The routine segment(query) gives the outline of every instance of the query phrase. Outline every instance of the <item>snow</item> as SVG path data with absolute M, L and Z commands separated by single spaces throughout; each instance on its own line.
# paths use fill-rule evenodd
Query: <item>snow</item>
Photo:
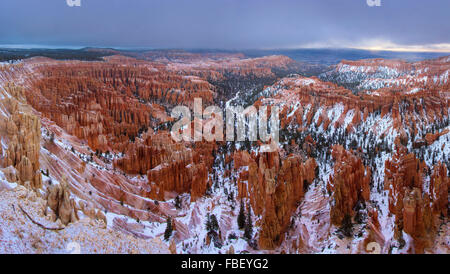
M 298 101 L 294 106 L 292 110 L 287 116 L 287 118 L 288 118 L 295 114 L 295 113 L 299 108 L 301 105 L 300 101 L 299 103 Z
M 7 182 L 0 169 L 0 198 L 7 203 L 0 204 L 0 241 L 8 243 L 0 246 L 0 253 L 10 250 L 19 253 L 49 252 L 66 253 L 68 244 L 74 241 L 82 244 L 82 251 L 88 253 L 167 252 L 167 245 L 173 240 L 179 253 L 226 253 L 232 245 L 236 253 L 263 253 L 267 251 L 253 250 L 243 236 L 243 231 L 238 228 L 236 219 L 240 208 L 239 199 L 229 200 L 228 196 L 231 192 L 236 198 L 238 191 L 235 179 L 239 173 L 248 171 L 248 166 L 232 171 L 230 176 L 225 176 L 224 155 L 218 155 L 209 180 L 214 183 L 209 195 L 192 202 L 189 194 L 180 194 L 183 204 L 180 210 L 174 208 L 174 199 L 159 203 L 159 208 L 173 218 L 181 227 L 179 231 L 175 231 L 169 241 L 164 241 L 165 222 L 134 219 L 116 212 L 106 212 L 107 224 L 89 219 L 80 212 L 82 220 L 67 227 L 64 233 L 45 234 L 23 217 L 14 217 L 11 213 L 11 204 L 30 203 L 25 209 L 48 226 L 61 225 L 45 218 L 40 212 L 45 206 L 45 201 L 38 197 L 28 199 L 32 194 L 16 184 Z M 319 176 L 311 185 L 293 216 L 295 227 L 285 235 L 287 240 L 278 251 L 289 250 L 292 243 L 304 242 L 305 248 L 299 252 L 330 253 L 357 253 L 367 233 L 364 225 L 355 225 L 354 230 L 362 233 L 350 239 L 340 239 L 336 227 L 329 223 L 330 208 L 333 202 L 326 189 L 327 184 L 333 184 L 328 179 L 334 174 L 333 161 L 326 160 L 320 155 L 316 157 L 319 167 Z M 358 88 L 368 89 L 367 94 L 382 96 L 376 89 L 392 86 L 408 86 L 404 90 L 406 94 L 414 94 L 423 90 L 417 86 L 431 79 L 436 83 L 447 83 L 449 71 L 429 76 L 417 76 L 422 73 L 429 72 L 429 67 L 407 74 L 399 69 L 381 65 L 354 66 L 342 65 L 338 69 L 337 79 L 345 83 L 359 82 Z M 373 186 L 371 190 L 371 199 L 366 204 L 378 209 L 382 235 L 387 243 L 381 253 L 387 253 L 390 245 L 395 243 L 394 234 L 394 216 L 389 213 L 388 190 L 384 190 L 384 175 L 385 161 L 392 158 L 392 152 L 381 151 L 374 158 Z M 266 97 L 262 102 L 287 107 L 287 119 L 303 109 L 303 123 L 313 108 L 312 104 L 303 105 L 292 87 L 300 87 L 319 83 L 315 79 L 297 76 L 284 78 L 260 93 Z M 378 113 L 371 113 L 364 122 L 354 127 L 354 131 L 347 134 L 346 147 L 355 139 L 364 152 L 372 140 L 379 145 L 382 134 L 388 147 L 392 149 L 394 140 L 398 133 L 393 127 L 393 119 L 390 113 L 383 117 Z M 345 104 L 337 103 L 331 106 L 314 106 L 313 125 L 305 126 L 305 131 L 328 140 L 343 132 L 353 120 L 356 109 L 349 109 L 345 115 L 343 124 L 337 129 L 336 124 L 344 112 Z M 112 160 L 125 156 L 120 153 L 103 154 L 91 161 L 92 150 L 85 144 L 81 145 L 68 137 L 67 133 L 61 131 L 63 135 L 55 137 L 54 144 L 66 152 L 65 156 L 75 156 L 83 161 L 89 169 L 113 172 Z M 205 220 L 208 214 L 214 214 L 217 218 L 222 236 L 222 247 L 215 247 L 213 242 L 206 244 Z M 425 149 L 427 154 L 436 153 L 436 159 L 448 159 L 450 155 L 449 132 Z M 74 169 L 67 161 L 43 146 L 40 157 L 60 163 L 64 170 Z M 125 175 L 124 180 L 128 180 L 137 187 L 148 186 L 146 179 L 138 176 Z M 226 108 L 241 101 L 247 91 L 241 90 L 225 103 Z M 331 123 L 328 130 L 315 126 L 321 114 L 327 115 Z M 252 212 L 253 234 L 258 235 L 262 216 L 256 216 Z M 72 186 L 75 192 L 84 193 L 93 186 L 74 183 Z M 393 248 L 394 253 L 406 252 L 412 245 L 412 239 L 405 233 L 406 246 L 400 250 Z M 156 202 L 130 192 L 125 192 L 133 199 L 143 202 Z M 0 74 L 0 98 L 11 97 L 4 90 L 1 83 L 7 79 Z M 60 183 L 52 174 L 48 177 L 43 175 L 43 182 L 50 180 L 55 184 Z M 69 179 L 78 180 L 84 175 L 68 172 Z M 195 82 L 204 81 L 195 76 L 182 76 L 187 80 Z M 44 141 L 49 139 L 49 132 L 43 125 L 42 134 Z M 76 202 L 88 201 L 72 192 L 72 197 Z M 8 146 L 5 139 L 1 137 L 1 145 L 4 152 Z M 0 107 L 0 116 L 9 117 L 7 111 Z M 428 166 L 432 166 L 432 158 L 426 155 L 425 160 Z M 287 127 L 296 131 L 300 125 L 293 123 Z M 260 153 L 259 147 L 252 147 L 249 152 Z M 204 67 L 214 66 L 213 62 L 198 64 Z M 33 237 L 33 232 L 43 237 L 40 241 Z M 426 125 L 430 123 L 427 118 L 420 117 Z M 374 140 L 368 137 L 367 132 L 374 133 Z M 165 165 L 158 165 L 152 170 L 160 170 Z M 125 203 L 125 209 L 137 209 Z M 70 152 L 76 142 L 78 148 Z M 37 196 L 45 194 L 45 187 Z M 26 227 L 31 227 L 31 232 L 26 231 Z M 236 143 L 237 150 L 242 146 Z M 232 61 L 226 66 L 233 66 Z M 213 180 L 214 173 L 218 180 Z M 104 193 L 93 193 L 98 196 Z
M 420 89 L 422 88 L 415 88 L 411 90 L 405 93 L 409 94 L 414 94 L 422 90 Z
M 57 254 L 61 253 L 65 254 L 73 252 L 72 246 L 79 247 L 78 253 L 98 253 L 102 254 L 109 253 L 168 253 L 167 246 L 160 241 L 154 240 L 149 241 L 138 239 L 132 237 L 107 228 L 103 222 L 85 218 L 75 223 L 70 224 L 65 227 L 59 222 L 53 222 L 49 217 L 42 214 L 47 202 L 40 197 L 36 196 L 35 192 L 27 190 L 22 186 L 18 186 L 11 190 L 0 190 L 0 231 L 0 254 L 9 253 L 18 253 L 22 254 L 37 253 L 50 253 Z M 44 229 L 33 223 L 20 209 L 21 207 L 37 222 L 51 228 L 63 227 L 64 229 L 55 231 Z

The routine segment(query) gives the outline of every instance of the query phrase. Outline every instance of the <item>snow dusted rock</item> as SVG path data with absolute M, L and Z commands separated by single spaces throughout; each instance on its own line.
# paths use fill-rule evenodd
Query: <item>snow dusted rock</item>
M 0 254 L 9 253 L 29 254 L 38 253 L 61 253 L 65 254 L 73 252 L 88 253 L 98 253 L 102 254 L 109 253 L 169 253 L 168 247 L 159 240 L 145 240 L 136 238 L 104 227 L 103 222 L 93 221 L 86 219 L 69 224 L 62 229 L 58 230 L 52 230 L 50 229 L 61 228 L 61 224 L 53 222 L 49 216 L 44 216 L 44 209 L 47 203 L 44 199 L 36 196 L 34 192 L 26 189 L 21 185 L 12 190 L 6 190 L 0 191 L 0 238 L 1 243 L 0 248 Z M 30 195 L 35 195 L 34 199 L 30 199 Z M 73 249 L 74 246 L 80 250 Z
M 19 177 L 17 173 L 17 170 L 12 166 L 7 167 L 2 169 L 0 169 L 0 172 L 2 172 L 4 176 L 7 181 L 12 183 L 17 182 L 19 181 Z
M 414 242 L 412 243 L 417 253 L 423 253 L 425 248 L 431 247 L 437 234 L 437 217 L 441 216 L 446 216 L 448 209 L 448 178 L 446 166 L 439 164 L 433 167 L 433 172 L 430 180 L 429 189 L 425 187 L 423 178 L 428 170 L 426 163 L 422 162 L 415 158 L 414 154 L 407 154 L 405 147 L 398 145 L 396 153 L 392 160 L 386 161 L 385 188 L 389 190 L 389 208 L 391 213 L 395 214 L 395 234 L 397 238 L 402 238 L 402 230 L 411 236 Z
M 370 252 L 374 250 L 368 250 L 367 248 L 370 243 L 374 243 L 378 244 L 380 248 L 378 251 L 381 252 L 385 249 L 386 240 L 387 240 L 382 233 L 381 228 L 381 226 L 379 222 L 378 215 L 379 214 L 377 209 L 372 208 L 368 210 L 369 219 L 368 222 L 368 234 L 362 243 L 361 250 L 362 248 L 361 253 L 372 253 Z
M 62 223 L 66 225 L 71 222 L 75 222 L 79 219 L 77 215 L 77 209 L 75 205 L 75 200 L 71 199 L 69 190 L 66 182 L 62 181 L 59 185 L 52 185 L 48 188 L 47 203 L 48 207 L 55 213 L 56 218 L 60 219 Z
M 10 190 L 14 188 L 14 187 L 18 185 L 14 183 L 9 183 L 9 181 L 1 170 L 0 171 L 0 191 L 6 190 Z
M 330 81 L 339 83 L 355 91 L 370 90 L 381 90 L 385 88 L 394 90 L 402 87 L 406 88 L 401 91 L 407 94 L 414 94 L 419 93 L 423 90 L 437 86 L 448 87 L 448 77 L 449 61 L 447 56 L 435 59 L 421 61 L 412 63 L 399 60 L 372 59 L 353 61 L 342 60 L 333 70 L 319 75 L 322 80 Z

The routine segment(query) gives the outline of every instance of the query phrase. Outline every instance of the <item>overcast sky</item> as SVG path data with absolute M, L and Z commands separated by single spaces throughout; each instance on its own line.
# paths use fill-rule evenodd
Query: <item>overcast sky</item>
M 381 0 L 381 7 L 369 7 L 365 0 L 110 0 L 81 0 L 81 7 L 69 7 L 65 0 L 0 0 L 0 44 L 16 44 L 51 46 L 98 46 L 121 47 L 166 48 L 214 48 L 233 49 L 256 48 L 337 47 L 397 49 L 439 49 L 450 50 L 450 0 Z

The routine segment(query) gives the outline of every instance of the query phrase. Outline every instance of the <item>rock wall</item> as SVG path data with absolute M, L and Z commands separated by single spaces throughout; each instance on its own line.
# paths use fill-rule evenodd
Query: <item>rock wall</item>
M 269 105 L 280 105 L 281 128 L 291 125 L 300 131 L 314 123 L 318 126 L 322 125 L 325 131 L 331 126 L 339 128 L 343 126 L 347 118 L 351 118 L 345 129 L 350 133 L 370 115 L 375 113 L 382 118 L 389 114 L 392 118 L 392 127 L 405 137 L 407 130 L 414 135 L 431 121 L 444 123 L 448 116 L 448 110 L 450 106 L 448 72 L 450 65 L 449 59 L 444 57 L 411 64 L 396 60 L 383 60 L 379 59 L 362 61 L 344 61 L 333 70 L 337 78 L 329 78 L 334 82 L 326 82 L 327 77 L 305 77 L 296 75 L 283 78 L 263 92 L 262 97 L 256 102 L 254 106 Z M 342 104 L 344 109 L 339 119 L 333 122 L 328 115 L 337 104 Z M 361 83 L 360 91 L 357 95 L 349 89 L 343 87 L 347 80 Z M 441 135 L 435 134 L 428 134 L 425 139 L 430 144 Z M 313 119 L 317 112 L 318 117 Z M 352 117 L 346 117 L 352 113 Z
M 309 159 L 305 162 L 297 155 L 291 155 L 282 161 L 278 152 L 263 153 L 257 156 L 251 155 L 245 151 L 239 151 L 234 154 L 234 167 L 238 174 L 238 180 L 239 198 L 248 198 L 255 215 L 262 215 L 261 228 L 258 241 L 261 249 L 273 249 L 279 246 L 282 242 L 284 238 L 284 233 L 288 230 L 292 214 L 294 213 L 302 199 L 306 188 L 315 178 L 315 169 L 317 165 L 314 159 Z
M 332 155 L 335 162 L 333 176 L 330 175 L 329 183 L 327 186 L 329 192 L 332 193 L 333 200 L 330 212 L 330 218 L 332 223 L 336 225 L 341 225 L 343 220 L 346 215 L 352 217 L 355 215 L 354 208 L 358 201 L 370 201 L 370 187 L 371 173 L 370 169 L 364 166 L 360 158 L 354 155 L 351 151 L 346 151 L 341 145 L 335 145 L 332 149 Z
M 446 217 L 448 210 L 448 178 L 446 166 L 439 163 L 434 166 L 430 181 L 429 189 L 425 189 L 424 184 L 424 174 L 429 170 L 425 163 L 418 160 L 413 153 L 408 154 L 406 148 L 398 144 L 392 160 L 387 160 L 385 166 L 385 189 L 389 190 L 389 209 L 391 213 L 395 215 L 395 236 L 398 240 L 402 238 L 402 231 L 408 233 L 414 240 L 414 245 L 416 253 L 423 253 L 425 248 L 430 247 L 433 243 L 437 230 L 437 217 L 441 215 Z
M 6 96 L 0 102 L 9 114 L 5 116 L 0 116 L 0 131 L 5 138 L 4 140 L 8 147 L 2 160 L 4 167 L 14 167 L 17 171 L 19 183 L 23 185 L 29 185 L 34 189 L 41 188 L 42 184 L 39 161 L 41 130 L 41 126 L 39 118 L 33 114 L 23 106 L 23 89 L 9 82 L 4 88 L 11 97 Z
M 433 167 L 433 171 L 430 180 L 430 187 L 429 192 L 431 195 L 433 203 L 432 208 L 433 206 L 433 213 L 441 215 L 447 217 L 449 210 L 448 204 L 449 200 L 448 197 L 448 193 L 450 181 L 447 168 L 444 164 L 438 163 Z

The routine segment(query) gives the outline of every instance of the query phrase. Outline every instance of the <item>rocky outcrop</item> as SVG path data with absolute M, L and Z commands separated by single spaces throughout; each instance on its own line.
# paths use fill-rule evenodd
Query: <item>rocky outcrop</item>
M 420 130 L 422 135 L 427 135 L 426 141 L 429 145 L 440 136 L 423 131 L 432 120 L 434 124 L 448 125 L 449 93 L 448 71 L 450 67 L 449 59 L 444 57 L 415 63 L 409 63 L 397 60 L 380 60 L 344 61 L 332 71 L 333 77 L 323 76 L 319 78 L 294 75 L 283 78 L 263 91 L 255 106 L 268 105 L 280 105 L 280 123 L 282 128 L 294 128 L 300 132 L 309 127 L 322 127 L 325 131 L 331 128 L 342 128 L 348 133 L 352 132 L 371 116 L 375 116 L 375 123 L 372 130 L 378 136 L 388 132 L 391 128 L 397 130 L 404 138 L 408 132 L 415 137 Z M 381 119 L 386 117 L 389 121 L 389 128 L 383 128 L 383 132 L 377 132 Z M 355 85 L 359 85 L 355 90 Z
M 371 173 L 370 169 L 365 167 L 360 159 L 351 152 L 347 151 L 340 145 L 334 145 L 332 151 L 332 156 L 335 161 L 334 170 L 334 174 L 330 176 L 329 183 L 327 186 L 329 193 L 332 193 L 333 200 L 330 212 L 330 218 L 332 223 L 336 225 L 341 225 L 344 218 L 347 216 L 353 217 L 355 214 L 354 209 L 358 201 L 366 202 L 370 200 L 370 187 Z
M 170 120 L 164 108 L 181 104 L 191 106 L 194 98 L 201 98 L 206 103 L 212 103 L 214 93 L 211 86 L 205 81 L 198 81 L 166 71 L 162 68 L 158 69 L 149 68 L 149 64 L 143 64 L 137 61 L 133 64 L 118 66 L 119 61 L 115 59 L 107 63 L 55 62 L 34 69 L 40 74 L 26 93 L 27 101 L 37 110 L 63 128 L 69 133 L 87 141 L 92 150 L 115 150 L 122 151 L 127 148 L 129 142 L 132 142 L 150 127 L 155 127 Z
M 245 151 L 240 151 L 235 153 L 234 158 L 234 167 L 238 174 L 238 181 L 239 197 L 249 199 L 251 207 L 256 215 L 262 215 L 261 229 L 258 241 L 261 249 L 273 249 L 280 245 L 284 238 L 284 234 L 288 229 L 292 215 L 297 208 L 302 198 L 307 187 L 315 178 L 315 169 L 317 165 L 314 159 L 308 159 L 305 163 L 301 160 L 300 156 L 292 155 L 281 161 L 279 152 L 263 153 L 257 156 L 251 155 Z
M 386 161 L 385 166 L 385 190 L 389 190 L 389 209 L 391 213 L 395 214 L 396 234 L 399 238 L 404 224 L 403 216 L 404 200 L 406 195 L 409 195 L 411 191 L 415 188 L 421 193 L 423 179 L 423 175 L 421 171 L 423 168 L 424 163 L 420 163 L 413 153 L 407 154 L 406 148 L 400 145 L 397 145 L 396 152 L 391 160 Z M 411 208 L 412 202 L 409 202 Z M 413 196 L 409 198 L 415 198 Z M 407 214 L 409 217 L 411 214 Z
M 436 214 L 447 217 L 449 212 L 448 201 L 449 201 L 448 197 L 448 193 L 450 181 L 447 168 L 444 164 L 438 163 L 433 167 L 433 171 L 430 178 L 430 187 L 429 192 L 431 196 L 433 213 Z
M 198 78 L 183 76 L 167 70 L 160 64 L 154 64 L 125 57 L 115 56 L 109 58 L 107 63 L 59 62 L 55 61 L 35 69 L 41 75 L 32 83 L 32 87 L 26 94 L 28 102 L 45 117 L 50 119 L 69 133 L 87 142 L 92 150 L 120 152 L 125 156 L 114 160 L 114 166 L 129 174 L 148 174 L 149 184 L 142 192 L 144 196 L 163 200 L 166 193 L 175 193 L 190 192 L 193 200 L 203 195 L 208 187 L 208 175 L 213 160 L 211 156 L 214 145 L 195 144 L 196 148 L 190 149 L 187 144 L 173 142 L 168 132 L 155 133 L 152 129 L 170 121 L 165 108 L 180 104 L 192 106 L 193 98 L 201 98 L 205 104 L 212 103 L 214 95 L 211 84 Z
M 425 140 L 429 146 L 430 145 L 434 143 L 434 142 L 442 136 L 448 133 L 449 133 L 449 129 L 446 129 L 442 131 L 443 132 L 432 134 L 434 133 L 427 133 L 425 137 Z
M 24 111 L 22 106 L 19 107 L 19 103 L 23 100 L 22 96 L 23 90 L 19 87 L 11 84 L 6 86 L 6 91 L 11 94 L 18 97 L 8 97 L 1 102 L 8 111 L 10 116 L 0 116 L 0 131 L 5 138 L 8 147 L 2 160 L 4 167 L 13 166 L 17 171 L 18 179 L 21 184 L 26 184 L 35 189 L 41 188 L 42 183 L 39 160 L 41 129 L 40 118 L 30 113 L 29 109 Z
M 440 163 L 433 167 L 433 172 L 430 178 L 430 184 L 429 189 L 424 189 L 424 174 L 428 169 L 425 163 L 418 160 L 413 153 L 407 154 L 406 148 L 401 145 L 397 145 L 396 152 L 391 160 L 386 161 L 385 178 L 385 189 L 389 189 L 389 209 L 391 213 L 395 215 L 395 235 L 397 239 L 401 239 L 402 230 L 407 233 L 414 239 L 414 246 L 416 253 L 423 253 L 424 249 L 431 246 L 436 235 L 437 223 L 436 216 L 446 216 L 448 209 L 448 176 L 446 167 Z
M 66 225 L 77 222 L 80 218 L 78 212 L 80 211 L 86 216 L 94 220 L 99 220 L 103 221 L 106 226 L 107 220 L 105 215 L 100 209 L 96 209 L 91 203 L 81 200 L 80 199 L 78 203 L 71 195 L 71 191 L 67 182 L 64 178 L 59 184 L 53 184 L 48 187 L 46 196 L 47 204 L 46 210 L 45 214 L 53 217 L 53 221 L 60 220 L 62 224 Z M 47 212 L 47 208 L 51 209 L 51 212 Z
M 54 222 L 57 218 L 65 225 L 75 222 L 79 219 L 76 205 L 75 200 L 71 198 L 70 192 L 66 181 L 62 181 L 60 184 L 54 185 L 49 186 L 48 190 L 47 199 L 47 206 L 53 211 L 54 215 Z
M 378 210 L 374 208 L 370 208 L 368 212 L 369 219 L 367 225 L 368 234 L 362 243 L 361 253 L 385 252 L 384 250 L 386 241 L 385 237 L 381 231 L 382 230 L 381 225 L 379 221 L 378 214 Z M 377 251 L 377 244 L 381 248 Z
M 145 188 L 143 195 L 150 198 L 160 200 L 164 200 L 177 194 L 184 193 L 191 193 L 191 202 L 203 196 L 211 183 L 208 178 L 208 173 L 211 169 L 214 160 L 213 153 L 216 148 L 216 143 L 198 142 L 192 147 L 188 147 L 186 144 L 174 142 L 167 131 L 163 131 L 157 134 L 144 134 L 143 141 L 139 141 L 126 152 L 126 156 L 115 161 L 114 165 L 129 173 L 147 174 L 148 184 Z
M 299 69 L 299 65 L 293 60 L 285 56 L 277 55 L 254 58 L 243 58 L 243 56 L 237 56 L 234 58 L 209 59 L 205 58 L 199 58 L 193 62 L 179 63 L 172 63 L 167 66 L 169 70 L 190 75 L 195 75 L 211 81 L 219 81 L 227 78 L 245 77 L 250 79 L 253 78 L 275 78 L 277 73 L 281 71 L 287 72 Z
M 162 164 L 148 171 L 148 179 L 151 191 L 147 194 L 151 199 L 164 200 L 167 198 L 172 198 L 178 194 L 187 192 L 191 194 L 191 201 L 195 201 L 206 193 L 207 188 L 211 185 L 208 179 L 208 170 L 205 164 L 203 163 L 194 164 L 191 157 L 188 161 L 180 161 L 167 164 Z
M 42 228 L 55 229 L 61 229 L 63 225 L 53 222 L 49 215 L 45 216 L 44 208 L 47 208 L 47 201 L 37 195 L 37 192 L 29 190 L 22 186 L 19 186 L 9 191 L 0 191 L 0 235 L 1 239 L 0 250 L 0 254 L 11 254 L 36 253 L 40 254 L 55 253 L 70 253 L 74 251 L 71 247 L 74 242 L 79 244 L 81 253 L 86 254 L 131 254 L 140 253 L 144 254 L 159 253 L 169 253 L 168 247 L 157 238 L 153 239 L 141 239 L 111 228 L 105 226 L 103 222 L 98 221 L 88 218 L 84 218 L 76 222 L 64 227 L 64 229 L 59 231 L 52 231 Z M 14 204 L 15 210 L 12 209 Z

